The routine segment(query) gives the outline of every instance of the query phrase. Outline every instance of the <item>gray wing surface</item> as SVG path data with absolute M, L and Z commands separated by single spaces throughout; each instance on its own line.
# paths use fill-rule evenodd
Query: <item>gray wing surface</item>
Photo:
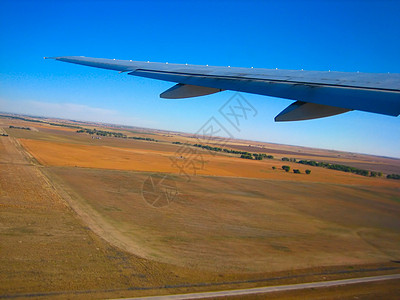
M 93 58 L 77 56 L 50 57 L 60 61 L 117 71 L 131 75 L 173 82 L 177 84 L 161 94 L 162 98 L 173 99 L 194 97 L 211 94 L 225 90 L 230 90 L 263 95 L 294 100 L 297 101 L 290 105 L 275 118 L 276 121 L 289 121 L 319 118 L 338 114 L 353 110 L 357 110 L 393 116 L 398 116 L 400 112 L 400 74 L 313 71 L 226 67 L 202 66 L 198 65 L 145 62 L 124 60 Z

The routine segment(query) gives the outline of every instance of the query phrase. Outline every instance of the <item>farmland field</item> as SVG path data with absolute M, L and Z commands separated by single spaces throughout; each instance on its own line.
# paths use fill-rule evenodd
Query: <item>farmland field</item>
M 3 117 L 0 121 L 0 128 L 10 136 L 0 136 L 0 296 L 27 295 L 63 297 L 77 296 L 108 297 L 157 294 L 168 286 L 168 293 L 221 288 L 232 288 L 282 283 L 377 274 L 399 273 L 400 267 L 400 182 L 383 177 L 369 177 L 318 167 L 302 165 L 292 161 L 281 161 L 282 157 L 337 163 L 385 173 L 400 173 L 400 160 L 358 154 L 247 141 L 231 141 L 228 147 L 238 151 L 272 154 L 274 159 L 252 160 L 230 153 L 208 151 L 193 146 L 197 140 L 189 135 L 140 129 L 118 129 L 97 125 L 96 129 L 126 134 L 126 138 L 78 133 L 72 128 Z M 382 288 L 389 296 L 395 294 L 396 285 L 375 285 L 375 294 Z M 300 174 L 282 171 L 282 164 L 300 170 Z M 198 169 L 188 162 L 194 151 L 197 155 Z M 11 126 L 31 127 L 31 130 L 8 128 Z M 282 278 L 269 283 L 267 278 Z M 304 174 L 307 168 L 312 174 Z

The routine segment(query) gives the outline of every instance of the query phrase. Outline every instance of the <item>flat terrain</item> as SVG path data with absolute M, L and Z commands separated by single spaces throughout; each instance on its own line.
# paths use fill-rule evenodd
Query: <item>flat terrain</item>
M 274 155 L 275 159 L 247 160 L 233 154 L 213 152 L 172 142 L 195 144 L 197 140 L 188 135 L 138 129 L 120 129 L 97 126 L 99 130 L 121 132 L 131 137 L 152 138 L 158 141 L 104 137 L 97 139 L 86 133 L 77 133 L 75 128 L 50 125 L 45 122 L 30 122 L 16 119 L 0 118 L 0 128 L 10 136 L 0 138 L 0 295 L 39 295 L 62 297 L 77 296 L 108 297 L 161 294 L 170 292 L 175 293 L 219 288 L 223 289 L 308 281 L 394 273 L 399 272 L 400 250 L 400 182 L 384 178 L 372 178 L 338 171 L 281 161 L 282 157 L 309 159 L 362 167 L 368 170 L 400 174 L 400 162 L 396 159 L 246 141 L 232 141 L 226 148 Z M 395 292 L 395 285 L 376 284 L 375 295 L 384 290 L 388 296 Z M 281 169 L 282 164 L 301 170 L 302 174 L 287 173 Z M 30 127 L 32 130 L 10 129 L 8 125 Z M 310 169 L 312 174 L 304 175 L 304 169 Z
M 161 264 L 143 259 L 125 252 L 109 244 L 93 233 L 60 196 L 41 171 L 24 152 L 16 140 L 3 137 L 0 141 L 0 250 L 0 295 L 29 294 L 36 295 L 41 292 L 80 291 L 97 290 L 103 291 L 125 289 L 134 286 L 149 287 L 190 281 L 199 276 L 170 265 Z
M 124 242 L 131 244 L 144 257 L 180 265 L 215 271 L 244 272 L 255 272 L 272 271 L 328 265 L 356 264 L 398 259 L 400 255 L 399 217 L 400 213 L 399 204 L 395 201 L 398 191 L 394 188 L 361 187 L 340 184 L 303 183 L 215 176 L 211 177 L 196 176 L 189 183 L 178 177 L 173 177 L 180 192 L 169 206 L 157 209 L 149 205 L 141 196 L 141 185 L 150 174 L 85 168 L 48 168 L 53 176 L 73 198 L 78 199 L 82 210 L 94 209 L 96 222 L 105 222 L 111 226 L 109 235 L 115 236 L 114 231 L 124 236 Z

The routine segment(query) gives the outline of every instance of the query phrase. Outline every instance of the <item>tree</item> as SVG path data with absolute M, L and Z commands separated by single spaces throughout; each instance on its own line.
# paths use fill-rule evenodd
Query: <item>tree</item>
M 311 172 L 312 171 L 308 169 L 306 170 L 305 171 L 306 174 L 310 174 Z
M 297 174 L 300 174 L 301 173 L 299 169 L 293 169 L 293 172 Z
M 282 169 L 286 171 L 287 172 L 291 171 L 290 170 L 290 166 L 288 166 L 284 165 L 283 167 L 282 165 Z
M 239 157 L 246 159 L 253 159 L 253 155 L 252 157 L 251 153 L 245 153 L 247 154 L 243 154 Z
M 289 158 L 285 157 L 281 157 L 283 158 L 280 160 L 285 161 L 289 161 Z
M 275 170 L 276 168 L 277 167 L 273 166 L 272 169 Z

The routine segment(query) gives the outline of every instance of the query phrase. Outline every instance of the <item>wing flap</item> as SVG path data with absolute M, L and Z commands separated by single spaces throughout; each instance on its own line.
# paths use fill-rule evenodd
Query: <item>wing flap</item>
M 178 99 L 194 97 L 202 96 L 211 94 L 216 93 L 222 91 L 221 89 L 216 88 L 212 88 L 199 86 L 183 84 L 179 83 L 167 90 L 160 94 L 161 99 L 162 98 L 169 99 Z
M 274 118 L 276 122 L 289 121 L 296 121 L 313 119 L 326 117 L 344 113 L 350 111 L 350 109 L 348 109 L 337 107 L 305 102 L 300 101 L 296 101 L 290 105 Z

